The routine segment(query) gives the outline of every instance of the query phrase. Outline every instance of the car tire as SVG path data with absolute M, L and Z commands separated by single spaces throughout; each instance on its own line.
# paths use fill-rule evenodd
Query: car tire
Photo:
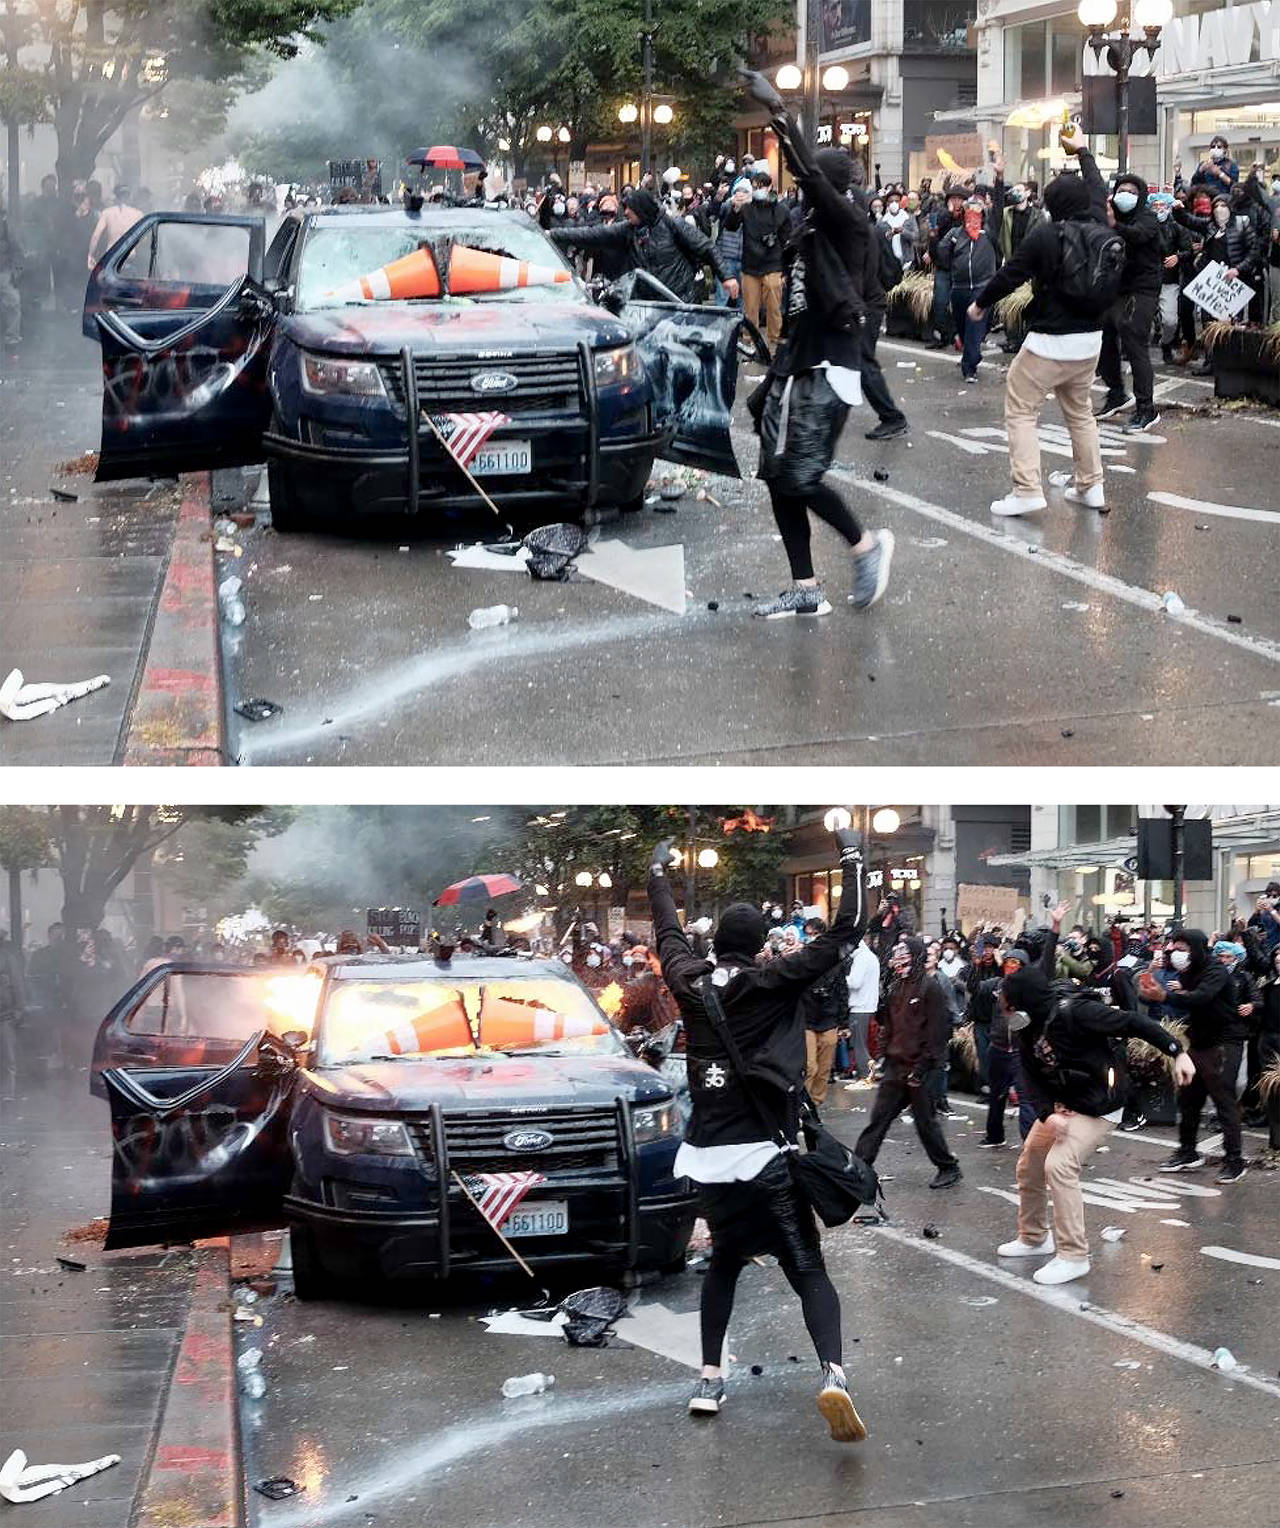
M 311 1301 L 325 1298 L 335 1293 L 338 1281 L 324 1269 L 317 1252 L 310 1231 L 303 1227 L 291 1226 L 289 1231 L 295 1297 L 300 1301 Z
M 291 472 L 284 463 L 273 460 L 268 463 L 268 480 L 272 525 L 276 532 L 286 534 L 302 531 L 308 528 L 308 519 L 300 509 L 298 496 Z
M 617 507 L 621 514 L 627 515 L 641 512 L 645 506 L 646 493 L 643 489 L 639 494 L 624 502 L 620 502 Z
M 662 1276 L 666 1277 L 679 1275 L 686 1271 L 688 1253 L 686 1248 L 675 1258 L 660 1266 L 659 1271 Z

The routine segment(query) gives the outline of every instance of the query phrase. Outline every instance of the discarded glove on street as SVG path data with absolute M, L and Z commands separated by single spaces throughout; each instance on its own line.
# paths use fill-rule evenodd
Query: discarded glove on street
M 87 680 L 62 684 L 46 683 L 26 684 L 21 670 L 14 668 L 0 686 L 0 714 L 12 721 L 29 720 L 49 713 L 72 701 L 108 685 L 111 679 L 105 674 Z

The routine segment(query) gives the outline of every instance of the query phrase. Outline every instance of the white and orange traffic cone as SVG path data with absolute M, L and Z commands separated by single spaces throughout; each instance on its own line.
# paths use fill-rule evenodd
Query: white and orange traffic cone
M 493 1048 L 514 1045 L 525 1046 L 564 1039 L 606 1034 L 610 1027 L 603 1018 L 570 1016 L 537 1006 L 486 994 L 481 1007 L 479 1037 L 482 1046 Z
M 449 276 L 450 293 L 456 295 L 485 293 L 521 287 L 571 283 L 572 275 L 567 269 L 544 266 L 456 244 L 450 257 Z
M 437 297 L 442 291 L 437 267 L 428 247 L 422 247 L 376 270 L 342 284 L 325 295 L 344 300 L 387 300 Z

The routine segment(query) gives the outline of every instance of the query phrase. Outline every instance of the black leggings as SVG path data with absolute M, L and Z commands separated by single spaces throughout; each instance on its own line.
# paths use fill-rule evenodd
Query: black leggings
M 787 1279 L 800 1299 L 805 1322 L 820 1362 L 842 1364 L 842 1351 L 839 1297 L 825 1269 L 819 1268 L 802 1272 L 784 1269 Z M 742 1258 L 713 1252 L 701 1293 L 701 1335 L 703 1364 L 720 1367 L 738 1278 L 746 1263 Z
M 821 481 L 803 498 L 786 495 L 772 482 L 769 486 L 773 512 L 788 558 L 793 581 L 814 577 L 811 549 L 811 530 L 808 515 L 809 510 L 834 529 L 852 546 L 862 539 L 862 529 L 838 492 L 827 481 Z

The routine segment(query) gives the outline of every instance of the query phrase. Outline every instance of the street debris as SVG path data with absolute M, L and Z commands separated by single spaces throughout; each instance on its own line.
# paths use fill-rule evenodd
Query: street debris
M 980 1308 L 995 1305 L 998 1301 L 998 1297 L 990 1296 L 974 1296 L 972 1297 L 962 1297 L 961 1302 L 971 1307 Z
M 30 720 L 50 713 L 74 700 L 85 696 L 110 684 L 110 676 L 102 674 L 86 680 L 66 683 L 27 683 L 21 670 L 14 668 L 0 686 L 0 714 L 12 721 Z
M 750 1367 L 750 1371 L 752 1375 L 758 1377 L 763 1374 L 763 1365 L 754 1362 Z
M 530 576 L 539 581 L 566 581 L 573 570 L 574 560 L 587 548 L 588 540 L 586 533 L 581 526 L 566 522 L 552 524 L 536 528 L 528 533 L 522 544 L 529 552 L 527 565 Z
M 877 468 L 873 470 L 873 479 L 881 483 L 889 481 L 889 473 L 886 469 Z
M 261 698 L 252 698 L 238 704 L 234 708 L 235 713 L 248 721 L 255 723 L 261 722 L 283 713 L 283 707 L 277 703 Z
M 932 1222 L 927 1222 L 922 1229 L 922 1234 L 925 1239 L 939 1239 L 942 1233 L 936 1224 Z
M 1218 1347 L 1213 1354 L 1212 1366 L 1225 1373 L 1235 1371 L 1239 1366 L 1238 1361 L 1227 1347 Z
M 1132 1371 L 1141 1369 L 1142 1365 L 1140 1361 L 1132 1360 L 1120 1360 L 1113 1363 L 1113 1367 L 1123 1370 L 1128 1370 Z
M 68 490 L 51 485 L 49 490 L 50 496 L 55 502 L 69 503 L 78 502 L 79 495 Z
M 696 493 L 695 497 L 698 502 L 708 502 L 719 509 L 724 507 L 722 502 L 708 490 L 704 488 L 700 488 Z
M 86 1242 L 95 1242 L 100 1243 L 104 1241 L 108 1230 L 108 1221 L 106 1217 L 97 1217 L 84 1225 L 67 1230 L 63 1235 L 62 1240 L 67 1243 Z
M 1065 610 L 1082 613 L 1087 612 L 1091 609 L 1090 604 L 1086 602 L 1074 601 L 1063 601 L 1061 608 Z
M 56 469 L 59 473 L 66 475 L 91 475 L 97 472 L 99 461 L 98 453 L 94 451 L 86 451 L 78 457 L 59 463 Z
M 57 1255 L 56 1260 L 59 1265 L 66 1270 L 78 1272 L 86 1271 L 87 1265 L 80 1261 Z
M 242 581 L 238 576 L 230 575 L 218 585 L 218 600 L 223 619 L 231 626 L 237 627 L 243 624 L 246 618 L 246 609 L 241 595 Z
M 1110 1242 L 1117 1242 L 1123 1238 L 1127 1229 L 1113 1226 L 1108 1226 L 1103 1228 L 1100 1234 L 1103 1240 Z
M 68 1486 L 120 1463 L 121 1455 L 111 1454 L 82 1464 L 29 1466 L 24 1451 L 16 1448 L 0 1467 L 0 1498 L 15 1504 L 35 1501 L 60 1492 Z
M 587 1347 L 603 1347 L 612 1333 L 613 1324 L 627 1311 L 627 1302 L 622 1292 L 614 1288 L 605 1286 L 590 1288 L 572 1293 L 561 1302 L 560 1309 L 567 1317 L 562 1334 L 570 1346 Z
M 283 1500 L 299 1494 L 304 1488 L 288 1477 L 278 1476 L 255 1483 L 254 1490 L 261 1495 L 271 1500 Z
M 1243 618 L 1237 614 L 1227 614 L 1227 622 L 1230 624 L 1242 624 Z
M 544 1393 L 554 1386 L 556 1376 L 535 1372 L 521 1376 L 514 1376 L 505 1380 L 501 1388 L 503 1396 L 508 1399 Z
M 924 537 L 911 537 L 911 544 L 919 549 L 928 550 L 934 550 L 946 547 L 948 543 L 946 538 L 926 536 Z
M 260 1348 L 249 1348 L 237 1356 L 236 1365 L 239 1378 L 241 1392 L 251 1399 L 261 1399 L 266 1393 L 266 1381 L 260 1369 L 263 1354 Z
M 1185 603 L 1175 591 L 1166 591 L 1162 597 L 1161 602 L 1162 609 L 1169 615 L 1177 615 L 1185 613 L 1186 607 Z
M 489 607 L 479 607 L 471 611 L 468 617 L 468 625 L 473 630 L 487 629 L 506 625 L 518 618 L 518 608 L 504 604 Z

